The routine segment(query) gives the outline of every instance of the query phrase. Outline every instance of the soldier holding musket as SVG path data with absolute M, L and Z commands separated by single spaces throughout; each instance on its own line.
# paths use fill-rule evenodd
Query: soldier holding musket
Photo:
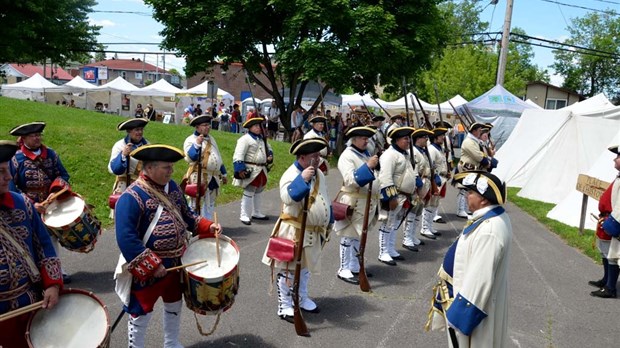
M 356 127 L 349 130 L 346 134 L 349 145 L 341 155 L 338 162 L 338 168 L 343 177 L 343 185 L 338 195 L 338 201 L 348 205 L 353 209 L 353 215 L 349 218 L 335 222 L 334 230 L 340 237 L 340 265 L 337 275 L 339 279 L 352 284 L 359 284 L 358 275 L 360 271 L 360 264 L 356 255 L 360 248 L 360 238 L 362 231 L 369 183 L 375 181 L 375 170 L 379 163 L 379 157 L 368 152 L 367 147 L 370 139 L 377 131 L 369 127 Z M 371 195 L 371 204 L 369 210 L 369 225 L 373 225 L 378 202 L 378 185 L 374 185 Z
M 433 226 L 434 219 L 437 213 L 440 199 L 445 196 L 446 190 L 446 184 L 451 176 L 442 145 L 444 142 L 445 135 L 448 130 L 447 128 L 435 128 L 432 132 L 427 150 L 435 173 L 439 180 L 437 183 L 439 194 L 432 194 L 427 202 L 422 215 L 422 227 L 421 234 L 427 236 L 431 235 L 438 236 L 442 234 L 435 230 Z
M 309 117 L 309 121 L 313 127 L 304 135 L 303 139 L 320 138 L 325 139 L 326 135 L 325 131 L 327 118 L 319 114 Z M 325 148 L 320 151 L 320 162 L 318 167 L 326 176 L 328 173 L 328 157 L 329 153 L 328 148 Z

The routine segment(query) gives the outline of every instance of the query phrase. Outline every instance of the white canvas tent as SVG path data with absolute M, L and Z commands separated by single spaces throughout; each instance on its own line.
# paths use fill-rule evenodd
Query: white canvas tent
M 342 110 L 349 110 L 349 105 L 353 107 L 354 106 L 358 107 L 364 105 L 364 103 L 370 108 L 379 108 L 380 104 L 384 109 L 388 103 L 378 98 L 373 99 L 371 95 L 369 94 L 362 95 L 358 94 L 352 94 L 350 95 L 341 95 L 342 99 Z
M 419 104 L 415 99 L 415 96 L 409 92 L 407 100 L 410 114 L 414 112 L 414 108 L 411 100 L 415 101 L 415 106 L 419 112 L 418 115 L 421 115 L 420 110 L 420 104 L 421 104 L 425 112 L 430 113 L 435 113 L 434 117 L 428 120 L 432 122 L 439 120 L 437 104 L 433 104 L 420 100 Z M 450 99 L 439 104 L 443 116 L 445 120 L 454 123 L 452 119 L 444 116 L 450 114 L 455 114 L 450 104 L 450 101 L 455 108 L 467 103 L 466 99 L 459 95 L 456 95 Z M 405 112 L 405 97 L 404 97 L 392 102 L 385 102 L 385 108 L 392 114 Z
M 131 93 L 139 89 L 119 76 L 115 79 L 103 85 L 98 87 L 87 95 L 87 109 L 94 109 L 97 102 L 108 104 L 108 110 L 126 116 L 133 116 L 133 112 L 136 104 L 131 102 Z
M 175 119 L 176 123 L 181 123 L 183 118 L 184 111 L 191 103 L 195 104 L 200 104 L 202 109 L 206 112 L 207 108 L 213 103 L 218 103 L 223 102 L 227 108 L 234 103 L 234 96 L 228 92 L 219 88 L 217 88 L 215 100 L 211 98 L 213 83 L 212 81 L 206 81 L 187 90 L 181 90 L 176 96 Z
M 89 83 L 79 76 L 76 76 L 70 81 L 62 85 L 51 88 L 45 90 L 47 103 L 53 104 L 59 101 L 63 101 L 69 102 L 73 99 L 77 107 L 83 108 L 87 109 L 87 93 L 95 90 L 99 87 L 90 83 Z
M 131 99 L 133 105 L 141 104 L 144 109 L 147 104 L 151 104 L 158 113 L 163 112 L 175 112 L 176 100 L 175 95 L 182 90 L 174 86 L 164 79 L 161 79 L 150 85 L 131 92 Z
M 32 77 L 18 83 L 12 84 L 5 84 L 1 86 L 2 95 L 9 98 L 38 101 L 45 101 L 45 93 L 46 89 L 55 88 L 58 86 L 50 82 L 36 72 Z

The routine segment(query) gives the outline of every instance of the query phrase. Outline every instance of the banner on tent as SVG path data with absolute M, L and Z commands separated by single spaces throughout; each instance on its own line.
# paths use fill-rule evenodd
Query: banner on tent
M 579 174 L 576 186 L 576 190 L 594 199 L 599 200 L 604 191 L 609 187 L 610 183 L 584 174 Z

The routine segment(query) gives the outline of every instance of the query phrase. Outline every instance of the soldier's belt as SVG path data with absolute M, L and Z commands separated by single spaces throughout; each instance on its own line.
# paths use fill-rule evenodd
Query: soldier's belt
M 348 190 L 344 188 L 343 188 L 339 191 L 351 197 L 356 198 L 366 198 L 369 191 L 365 190 Z M 371 199 L 377 199 L 381 196 L 379 194 L 375 194 L 371 196 Z
M 244 161 L 245 164 L 253 165 L 258 166 L 265 166 L 268 164 L 266 163 L 259 163 Z
M 327 228 L 323 226 L 313 225 L 306 225 L 305 232 L 313 232 L 317 233 L 324 234 L 327 232 Z M 282 219 L 282 223 L 285 223 L 297 229 L 301 229 L 301 223 L 295 220 L 286 220 Z
M 460 161 L 459 164 L 463 166 L 466 170 L 474 170 L 476 169 L 476 165 L 470 163 L 466 163 L 462 161 Z
M 0 292 L 0 301 L 7 301 L 12 300 L 19 297 L 25 293 L 26 293 L 29 288 L 30 283 L 26 281 L 26 283 L 12 290 Z

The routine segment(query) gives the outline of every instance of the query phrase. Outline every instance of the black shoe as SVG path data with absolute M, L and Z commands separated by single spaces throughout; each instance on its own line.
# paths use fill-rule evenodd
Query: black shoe
M 261 217 L 252 216 L 252 219 L 257 220 L 265 220 L 263 221 L 269 220 L 269 216 L 265 216 Z
M 366 271 L 366 276 L 367 278 L 371 278 L 373 277 L 373 273 L 367 272 Z M 359 272 L 352 272 L 353 275 L 357 277 L 359 277 Z
M 595 281 L 588 281 L 588 284 L 597 288 L 602 288 L 606 285 L 606 281 L 602 279 Z
M 419 251 L 418 247 L 414 245 L 412 246 L 410 246 L 403 244 L 402 247 L 408 250 L 412 251 L 417 252 Z
M 591 296 L 602 298 L 616 298 L 617 296 L 616 290 L 611 290 L 605 287 L 601 288 L 601 289 L 591 292 Z
M 239 220 L 245 225 L 251 225 L 251 221 L 249 221 Z
M 425 245 L 425 242 L 422 240 L 421 239 L 419 244 L 414 244 L 417 246 Z
M 406 259 L 401 255 L 399 255 L 391 258 L 394 260 L 399 260 L 401 261 Z
M 359 281 L 357 277 L 347 278 L 343 277 L 339 275 L 337 275 L 337 277 L 345 282 L 350 284 L 359 285 Z
M 280 319 L 284 320 L 290 323 L 294 324 L 294 316 L 284 315 L 279 315 Z
M 301 307 L 301 310 L 307 313 L 311 313 L 315 314 L 320 313 L 320 310 L 318 306 L 315 309 L 311 310 L 303 309 L 305 308 Z
M 434 236 L 440 236 L 443 234 L 441 232 L 437 231 L 433 232 L 432 232 Z
M 386 261 L 379 259 L 378 258 L 379 262 L 392 266 L 396 266 L 397 265 L 395 261 L 391 260 L 390 261 Z
M 72 282 L 72 277 L 67 274 L 63 274 L 62 276 L 63 280 L 63 284 L 68 284 Z
M 441 219 L 435 220 L 432 222 L 439 223 L 445 224 L 446 222 L 443 218 L 439 218 Z

